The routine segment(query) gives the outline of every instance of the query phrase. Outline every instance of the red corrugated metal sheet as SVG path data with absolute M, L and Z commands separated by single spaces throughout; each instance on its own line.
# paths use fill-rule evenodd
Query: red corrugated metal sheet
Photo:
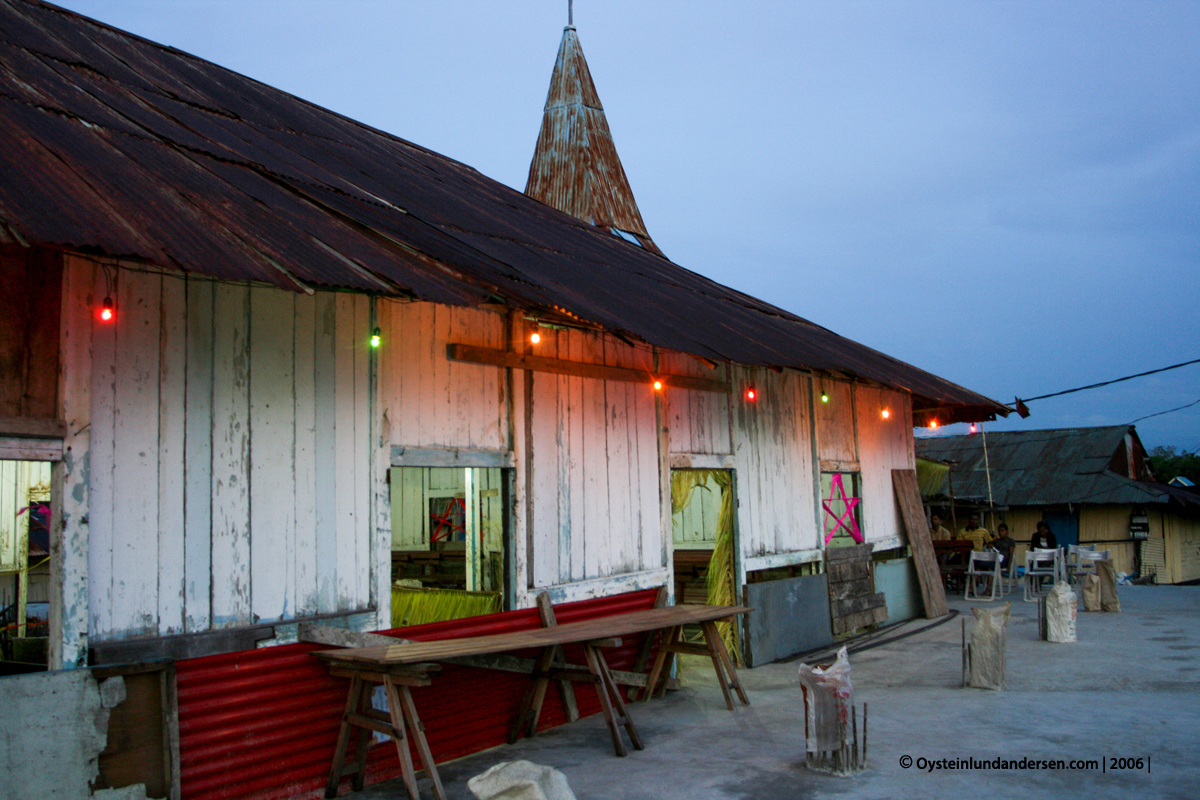
M 185 800 L 322 798 L 349 682 L 330 677 L 324 665 L 307 654 L 323 645 L 295 644 L 181 661 L 176 664 L 178 694 L 182 791 Z M 529 679 L 518 674 L 447 666 L 432 686 L 412 690 L 432 750 L 439 763 L 504 743 Z M 383 632 L 418 640 L 446 639 L 528 629 L 541 626 L 535 609 L 524 610 Z M 653 607 L 656 591 L 650 590 L 555 606 L 560 624 Z M 395 750 L 390 744 L 372 749 L 368 767 L 368 783 L 400 775 Z M 642 640 L 631 636 L 621 647 L 606 653 L 612 668 L 629 669 Z M 567 721 L 558 693 L 549 691 L 539 727 L 545 729 Z M 579 684 L 576 692 L 581 716 L 600 711 L 593 689 Z M 582 650 L 566 654 L 571 663 L 584 663 Z

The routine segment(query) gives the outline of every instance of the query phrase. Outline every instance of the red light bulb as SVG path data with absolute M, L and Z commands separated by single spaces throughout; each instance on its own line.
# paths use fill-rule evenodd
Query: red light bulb
M 748 387 L 745 392 L 745 396 L 747 400 L 752 402 L 757 399 L 757 394 L 756 390 L 752 387 Z
M 111 322 L 115 317 L 115 308 L 110 297 L 105 297 L 98 313 L 99 319 L 104 322 Z

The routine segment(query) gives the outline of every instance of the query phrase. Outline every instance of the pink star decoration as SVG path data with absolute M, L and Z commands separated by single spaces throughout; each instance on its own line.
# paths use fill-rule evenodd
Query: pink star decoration
M 854 514 L 854 509 L 861 499 L 856 497 L 847 497 L 840 473 L 836 473 L 832 476 L 830 497 L 821 502 L 826 514 L 825 521 L 827 526 L 831 516 L 836 522 L 826 535 L 824 541 L 826 545 L 841 527 L 858 543 L 864 542 Z M 833 503 L 839 499 L 836 495 L 840 495 L 840 501 L 844 504 L 845 510 L 843 514 L 838 516 L 832 507 Z

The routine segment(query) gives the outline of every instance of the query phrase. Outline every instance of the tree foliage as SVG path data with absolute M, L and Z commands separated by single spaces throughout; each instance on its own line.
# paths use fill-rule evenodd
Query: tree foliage
M 1176 477 L 1181 476 L 1189 479 L 1200 487 L 1200 453 L 1194 452 L 1181 452 L 1176 446 L 1158 446 L 1151 449 L 1149 455 L 1149 462 L 1156 479 L 1161 482 L 1165 483 Z

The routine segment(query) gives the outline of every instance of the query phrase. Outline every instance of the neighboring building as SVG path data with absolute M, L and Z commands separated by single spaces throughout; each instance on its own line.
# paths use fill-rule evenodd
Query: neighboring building
M 1133 426 L 993 432 L 987 433 L 985 458 L 983 434 L 917 438 L 916 455 L 949 465 L 949 475 L 935 487 L 923 487 L 926 503 L 936 507 L 953 499 L 960 524 L 970 510 L 980 511 L 989 527 L 1006 520 L 1017 543 L 1020 558 L 1039 520 L 1047 520 L 1060 545 L 1089 544 L 1111 550 L 1117 571 L 1155 575 L 1158 583 L 1179 583 L 1200 580 L 1200 495 L 1182 488 L 1155 482 L 1143 447 Z M 989 515 L 989 476 L 992 507 Z
M 673 583 L 672 473 L 704 468 L 733 493 L 732 593 L 802 568 L 819 572 L 828 538 L 845 534 L 821 508 L 835 490 L 858 500 L 853 531 L 880 550 L 903 555 L 905 541 L 892 490 L 892 469 L 913 469 L 913 422 L 990 419 L 1008 410 L 994 401 L 677 266 L 653 246 L 624 177 L 572 28 L 565 33 L 530 176 L 530 198 L 437 154 L 217 66 L 35 0 L 9 0 L 0 11 L 0 288 L 49 313 L 0 317 L 0 430 L 0 458 L 53 462 L 49 644 L 53 668 L 179 659 L 184 794 L 219 793 L 254 770 L 263 783 L 294 767 L 284 729 L 276 749 L 246 745 L 239 732 L 273 712 L 238 698 L 239 652 L 295 640 L 298 621 L 318 620 L 362 629 L 390 628 L 393 581 L 501 594 L 505 609 L 528 609 L 543 590 L 557 602 L 606 598 Z M 289 705 L 290 728 L 325 709 Z M 284 646 L 289 670 L 314 669 Z M 796 621 L 781 613 L 767 622 L 785 629 Z M 470 730 L 457 736 L 461 747 L 476 746 Z

